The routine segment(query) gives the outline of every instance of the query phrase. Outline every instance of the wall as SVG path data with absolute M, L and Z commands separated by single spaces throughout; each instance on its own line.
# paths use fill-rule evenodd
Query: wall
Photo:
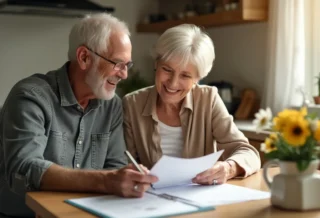
M 27 16 L 0 15 L 0 50 L 1 54 L 0 63 L 0 105 L 3 104 L 6 97 L 11 88 L 18 80 L 35 73 L 43 73 L 60 66 L 66 61 L 67 43 L 67 35 L 70 28 L 74 21 L 74 19 L 67 19 L 43 17 Z
M 0 50 L 1 54 L 0 63 L 0 105 L 3 103 L 11 87 L 19 80 L 34 73 L 43 73 L 61 66 L 66 60 L 66 56 L 68 44 L 67 38 L 70 29 L 75 19 L 27 16 L 0 15 Z M 232 82 L 238 89 L 249 87 L 256 89 L 261 97 L 263 92 L 264 78 L 266 71 L 266 49 L 267 23 L 256 23 L 214 28 L 210 28 L 207 30 L 214 41 L 217 57 L 212 71 L 204 81 L 207 82 L 214 80 L 227 80 Z M 132 1 L 122 0 L 98 0 L 97 3 L 114 6 L 117 9 L 114 15 L 127 22 L 132 33 L 133 55 L 133 59 L 136 69 L 140 70 L 141 74 L 149 80 L 153 80 L 153 62 L 149 56 L 151 48 L 158 36 L 157 34 L 144 34 L 135 32 L 136 23 L 144 16 L 150 13 L 157 11 L 157 0 L 136 0 Z
M 1 54 L 0 63 L 0 106 L 4 103 L 6 97 L 12 86 L 19 80 L 35 73 L 45 73 L 50 70 L 55 69 L 63 65 L 67 59 L 68 37 L 69 31 L 76 19 L 17 15 L 0 15 L 0 50 Z M 158 35 L 145 35 L 141 34 L 137 35 L 135 31 L 135 26 L 142 16 L 157 10 L 157 1 L 143 0 L 136 0 L 132 1 L 122 0 L 100 0 L 95 2 L 115 7 L 116 11 L 114 15 L 127 22 L 132 33 L 133 53 L 133 60 L 137 68 L 145 75 L 149 78 L 152 78 L 153 69 L 153 65 L 149 55 L 149 50 L 156 39 Z
M 206 30 L 212 38 L 215 46 L 216 58 L 214 66 L 211 73 L 202 82 L 207 83 L 213 81 L 224 80 L 232 82 L 235 86 L 235 90 L 240 90 L 244 88 L 251 88 L 255 89 L 260 97 L 262 96 L 264 89 L 264 81 L 266 73 L 266 60 L 267 38 L 267 22 L 262 23 L 242 24 L 229 26 L 209 28 Z M 196 0 L 198 1 L 186 0 L 175 1 L 169 0 L 160 0 L 159 11 L 168 14 L 175 14 L 184 11 L 187 4 L 193 4 L 202 5 L 211 0 Z
M 255 89 L 260 97 L 262 96 L 264 88 L 264 84 L 266 72 L 267 29 L 267 23 L 256 23 L 252 24 L 246 24 L 223 27 L 211 28 L 207 30 L 213 41 L 215 46 L 216 58 L 212 71 L 204 81 L 205 82 L 221 80 L 226 80 L 232 82 L 237 90 L 240 90 L 244 88 L 251 88 Z

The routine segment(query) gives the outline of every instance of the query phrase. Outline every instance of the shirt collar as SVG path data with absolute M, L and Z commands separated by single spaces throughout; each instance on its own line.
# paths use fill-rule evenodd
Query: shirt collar
M 195 84 L 192 89 L 188 92 L 183 102 L 182 107 L 183 108 L 189 109 L 189 110 L 193 111 L 193 90 L 195 86 Z
M 150 115 L 154 118 L 156 118 L 157 117 L 156 112 L 156 106 L 158 95 L 157 91 L 155 86 L 153 86 L 147 98 L 147 99 L 142 115 L 145 116 L 150 116 Z M 193 87 L 187 94 L 182 104 L 181 111 L 185 108 L 190 110 L 193 111 L 193 97 L 192 93 L 195 86 L 193 86 Z
M 71 86 L 68 75 L 68 67 L 70 62 L 66 62 L 62 67 L 57 70 L 57 82 L 60 95 L 60 98 L 61 106 L 66 106 L 79 105 L 78 101 L 77 100 L 71 87 Z M 98 99 L 92 99 L 89 104 L 90 108 L 97 108 L 102 104 L 102 100 Z

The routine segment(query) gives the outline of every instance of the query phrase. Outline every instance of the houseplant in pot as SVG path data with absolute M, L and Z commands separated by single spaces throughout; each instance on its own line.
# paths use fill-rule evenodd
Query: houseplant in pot
M 130 68 L 128 74 L 128 78 L 122 81 L 118 84 L 117 90 L 117 94 L 121 97 L 125 96 L 127 94 L 137 90 L 151 85 L 151 84 L 144 79 L 141 75 L 139 71 L 133 68 Z
M 317 85 L 318 96 L 315 96 L 313 97 L 315 105 L 316 104 L 320 104 L 320 72 L 318 77 L 317 78 L 316 76 L 317 80 L 316 86 Z
M 320 137 L 320 122 L 316 116 L 308 115 L 306 107 L 300 110 L 286 109 L 280 112 L 276 117 L 272 118 L 270 109 L 265 110 L 261 109 L 256 115 L 255 123 L 257 130 L 271 128 L 271 132 L 269 136 L 261 146 L 261 151 L 264 152 L 265 158 L 269 160 L 263 165 L 263 173 L 264 179 L 271 191 L 271 203 L 275 206 L 286 209 L 299 210 L 320 209 L 320 175 L 316 172 L 319 164 L 319 153 L 320 149 L 319 145 Z M 268 168 L 272 166 L 280 166 L 280 173 L 272 178 L 268 177 Z

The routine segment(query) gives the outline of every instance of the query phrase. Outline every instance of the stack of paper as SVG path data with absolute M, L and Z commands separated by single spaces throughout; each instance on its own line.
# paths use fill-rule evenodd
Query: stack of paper
M 213 210 L 215 206 L 253 200 L 257 200 L 270 198 L 270 193 L 233 185 L 227 184 L 211 186 L 203 186 L 191 183 L 191 180 L 198 174 L 208 169 L 214 165 L 221 155 L 223 151 L 218 152 L 203 157 L 191 159 L 186 159 L 163 156 L 151 170 L 150 173 L 158 177 L 159 181 L 153 185 L 153 189 L 148 190 L 145 194 L 143 198 L 123 198 L 115 196 L 102 196 L 67 200 L 66 202 L 100 216 L 107 217 L 133 217 L 156 217 L 196 212 L 209 210 Z
M 199 208 L 175 201 L 171 201 L 146 193 L 143 198 L 123 198 L 115 196 L 104 196 L 74 199 L 67 200 L 67 202 L 75 206 L 86 210 L 101 217 L 106 217 L 123 218 L 128 217 L 133 218 L 154 217 L 158 217 L 170 215 L 175 215 L 185 213 L 191 213 L 199 211 Z M 213 207 L 209 208 L 213 210 Z

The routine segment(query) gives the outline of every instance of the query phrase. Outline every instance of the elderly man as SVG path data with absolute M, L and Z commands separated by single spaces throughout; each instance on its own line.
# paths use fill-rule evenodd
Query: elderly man
M 115 94 L 115 89 L 119 80 L 127 78 L 127 70 L 132 66 L 130 34 L 126 24 L 107 14 L 100 14 L 84 18 L 74 25 L 69 35 L 69 61 L 58 70 L 51 71 L 44 75 L 36 74 L 20 81 L 13 88 L 9 94 L 0 115 L 0 214 L 12 216 L 34 216 L 25 204 L 25 191 L 43 190 L 62 191 L 95 192 L 120 195 L 127 197 L 140 197 L 148 187 L 150 183 L 156 182 L 157 178 L 139 173 L 131 166 L 126 166 L 127 160 L 124 155 L 125 147 L 122 125 L 122 109 L 121 100 Z

